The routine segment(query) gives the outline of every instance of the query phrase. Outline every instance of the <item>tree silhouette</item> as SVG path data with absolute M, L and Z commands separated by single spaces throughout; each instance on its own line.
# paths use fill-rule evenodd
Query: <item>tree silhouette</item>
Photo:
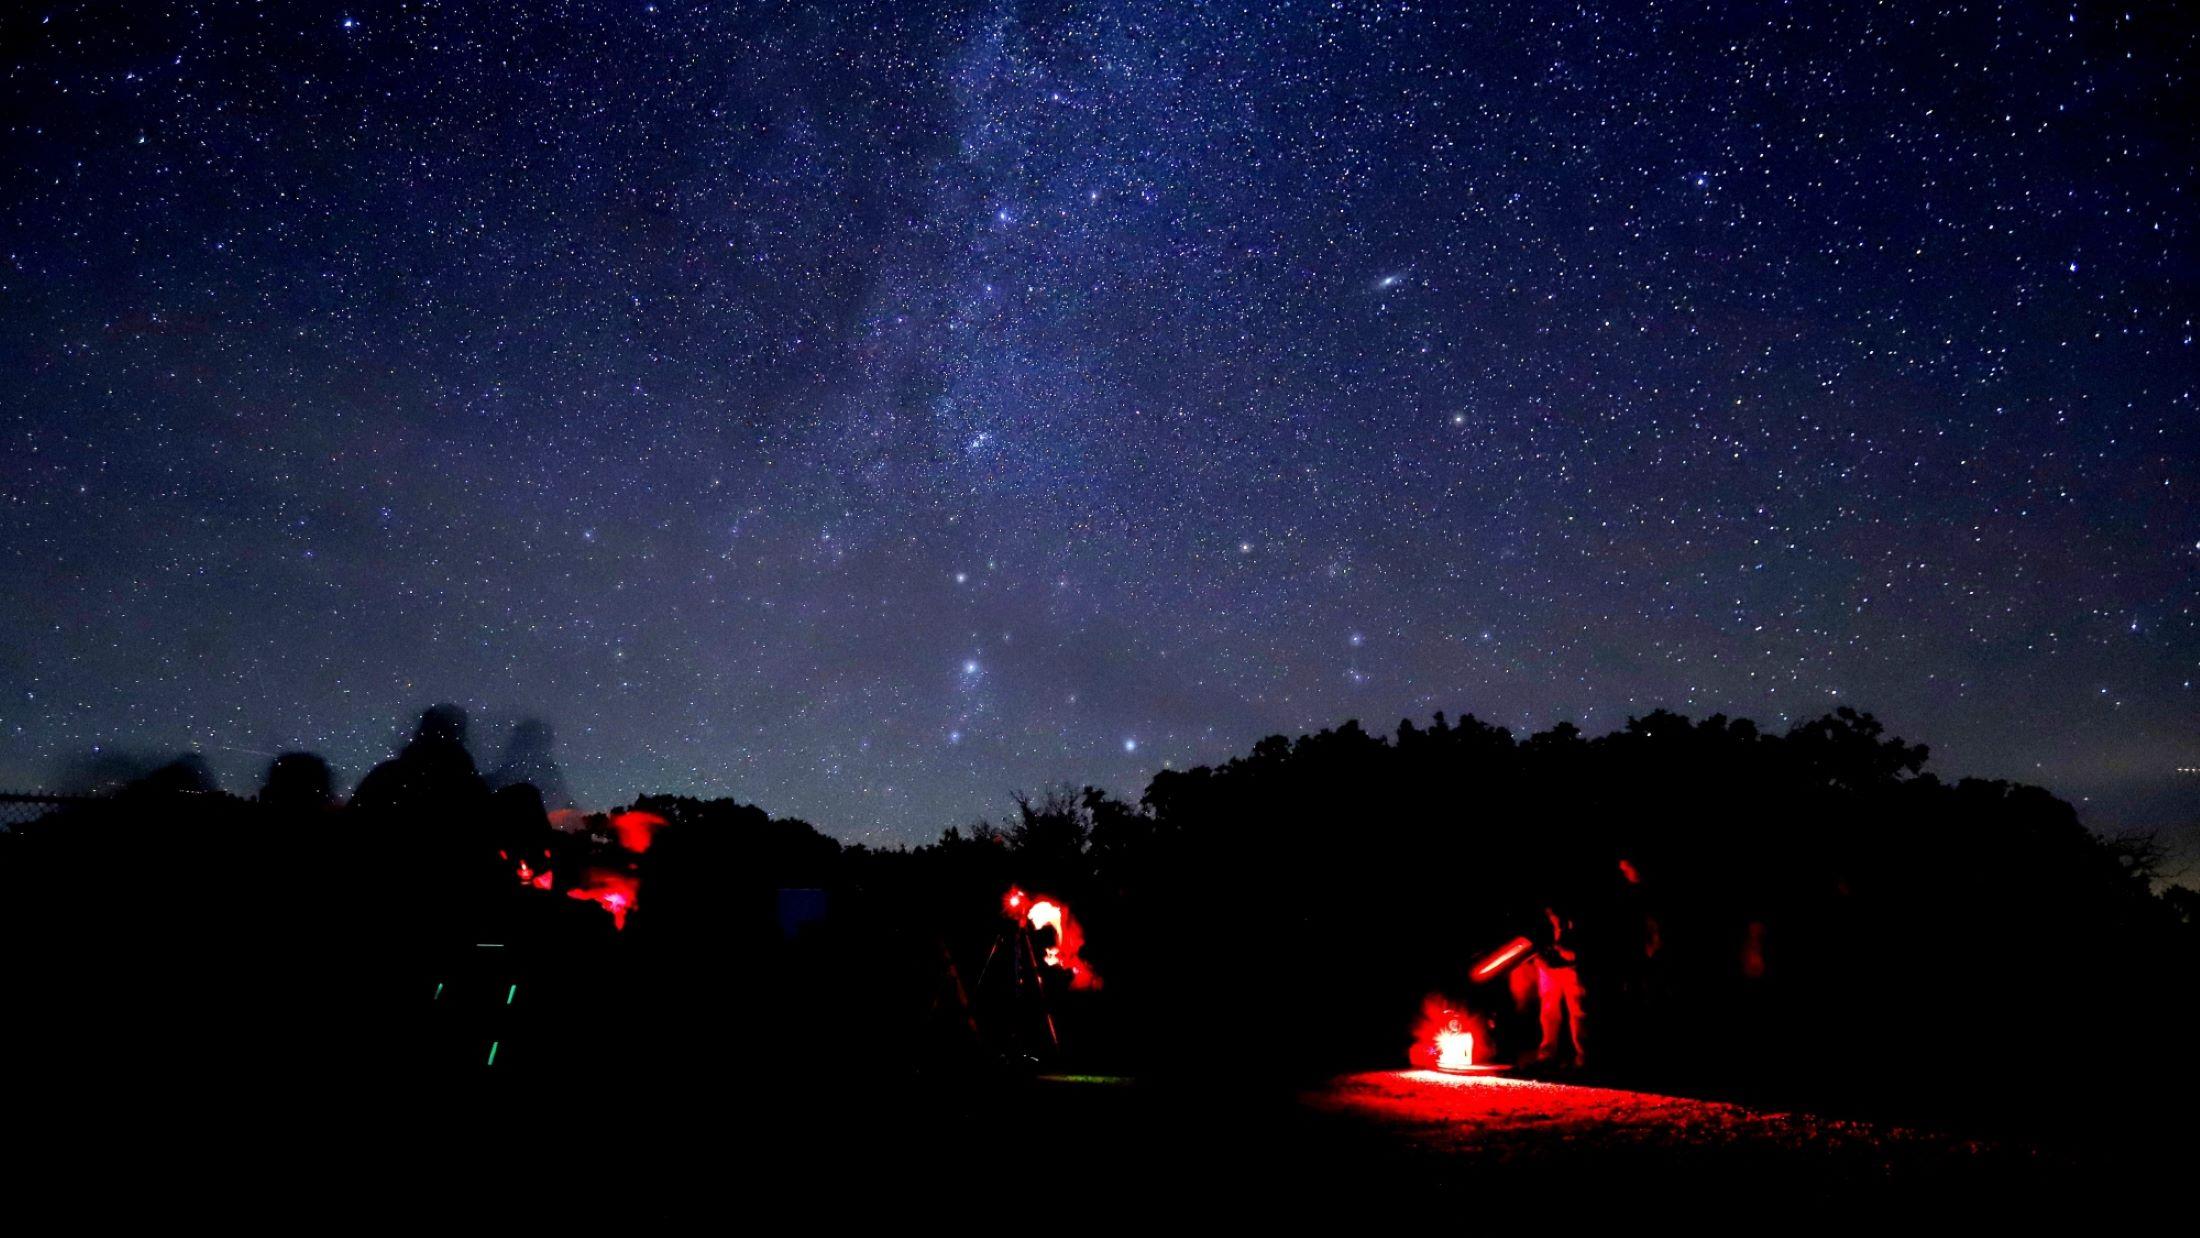
M 40 1052 L 79 1067 L 145 1050 L 121 1043 L 139 1000 L 188 1010 L 216 980 L 233 1016 L 163 1042 L 175 1059 L 270 1051 L 265 1027 L 312 1027 L 282 1045 L 412 1071 L 476 1059 L 475 1024 L 422 1024 L 422 994 L 483 964 L 479 943 L 495 943 L 540 1013 L 522 1053 L 578 1076 L 611 1059 L 675 1096 L 687 1072 L 750 1061 L 937 1062 L 979 1052 L 962 1003 L 1004 925 L 1000 899 L 1011 884 L 1066 900 L 1087 930 L 1086 957 L 1109 980 L 1104 994 L 1059 994 L 1066 1054 L 1167 1071 L 1229 1061 L 1280 1078 L 1397 1060 L 1424 995 L 1441 992 L 1485 1019 L 1494 1056 L 1532 1048 L 1535 1016 L 1508 985 L 1468 979 L 1477 958 L 1561 910 L 1588 994 L 1593 1057 L 1621 1083 L 1730 1092 L 1790 1104 L 2019 1124 L 2116 1111 L 2131 1094 L 2038 1069 L 2046 1057 L 2175 1045 L 2193 1030 L 2198 895 L 2162 881 L 2163 852 L 2151 837 L 2098 838 L 2067 803 L 2036 787 L 1935 775 L 1926 752 L 1849 708 L 1772 734 L 1746 720 L 1652 712 L 1598 737 L 1565 723 L 1523 737 L 1470 716 L 1401 721 L 1389 736 L 1349 723 L 1297 737 L 1269 736 L 1220 764 L 1156 773 L 1134 804 L 1091 786 L 1019 794 L 1005 824 L 978 822 L 916 849 L 844 846 L 808 825 L 735 800 L 644 795 L 631 808 L 663 819 L 639 852 L 600 813 L 576 834 L 550 829 L 541 790 L 517 771 L 543 768 L 549 729 L 523 723 L 491 783 L 475 770 L 463 710 L 438 705 L 340 807 L 319 757 L 288 752 L 271 764 L 258 804 L 225 795 L 191 755 L 135 776 L 115 797 L 69 807 L 0 837 L 12 984 L 53 1018 Z M 639 893 L 623 932 L 578 888 L 591 873 L 614 873 Z M 2147 994 L 2114 1017 L 2082 1015 L 2095 994 Z M 135 986 L 107 985 L 104 959 L 132 957 Z

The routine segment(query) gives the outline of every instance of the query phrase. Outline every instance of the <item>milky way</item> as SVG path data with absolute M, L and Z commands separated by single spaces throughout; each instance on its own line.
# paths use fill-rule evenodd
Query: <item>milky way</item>
M 2194 322 L 2194 28 L 2169 6 L 1909 5 L 1246 4 L 792 5 L 573 3 L 66 4 L 1 16 L 0 396 L 0 785 L 41 786 L 90 750 L 202 751 L 240 791 L 276 750 L 314 748 L 355 779 L 432 700 L 466 703 L 486 757 L 515 718 L 550 719 L 575 792 L 601 806 L 650 790 L 737 795 L 854 840 L 920 841 L 1062 779 L 1136 792 L 1156 769 L 1222 759 L 1266 733 L 1468 712 L 1525 731 L 1569 719 L 1594 732 L 1659 706 L 1785 724 L 1849 703 L 1934 746 L 1936 769 L 2045 782 L 2106 829 L 2200 818 L 2200 730 Z

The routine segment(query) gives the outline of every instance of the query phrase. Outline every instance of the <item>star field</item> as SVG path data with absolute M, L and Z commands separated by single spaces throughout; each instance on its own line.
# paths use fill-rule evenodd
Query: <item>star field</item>
M 486 756 L 517 717 L 550 719 L 575 792 L 598 807 L 650 790 L 735 795 L 855 840 L 918 842 L 1061 778 L 1136 792 L 1156 769 L 1224 759 L 1266 733 L 1466 711 L 1526 731 L 1569 719 L 1595 733 L 1657 707 L 1786 723 L 1852 704 L 1935 749 L 1934 769 L 2043 782 L 2104 829 L 2157 825 L 2198 844 L 2200 727 L 2200 505 L 2196 505 L 2194 25 L 2170 8 L 2050 5 L 1145 4 L 571 3 L 55 4 L 0 16 L 0 429 L 0 785 L 34 786 L 92 747 L 203 752 L 241 790 L 275 750 L 313 748 L 356 779 L 432 700 L 466 703 Z

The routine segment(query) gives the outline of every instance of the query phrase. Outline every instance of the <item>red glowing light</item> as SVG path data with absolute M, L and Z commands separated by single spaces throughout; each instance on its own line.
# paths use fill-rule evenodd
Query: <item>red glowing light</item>
M 1480 963 L 1472 970 L 1471 977 L 1476 982 L 1487 981 L 1523 959 L 1534 949 L 1533 944 L 1527 937 L 1516 937 Z
M 657 814 L 631 810 L 614 815 L 610 821 L 621 847 L 637 854 L 647 852 L 652 842 L 655 831 L 666 824 L 666 820 Z
M 1477 1072 L 1481 1065 L 1476 1058 L 1477 1034 L 1480 1029 L 1480 1021 L 1467 1012 L 1455 1008 L 1441 995 L 1432 994 L 1424 1000 L 1421 1017 L 1416 1026 L 1409 1060 L 1416 1066 L 1456 1072 Z
M 1058 904 L 1048 900 L 1039 900 L 1031 904 L 1027 917 L 1028 922 L 1033 929 L 1052 928 L 1059 936 L 1062 926 L 1062 910 Z
M 543 890 L 551 890 L 554 886 L 554 873 L 550 870 L 544 870 L 533 878 L 531 883 L 535 888 Z
M 1053 931 L 1053 943 L 1043 949 L 1043 962 L 1048 965 L 1069 972 L 1071 988 L 1080 990 L 1099 989 L 1101 979 L 1080 956 L 1084 940 L 1081 927 L 1061 901 L 1045 896 L 1032 896 L 1012 887 L 1003 900 L 1003 912 L 1035 932 L 1043 929 Z
M 603 907 L 612 917 L 616 929 L 623 930 L 628 912 L 636 905 L 639 881 L 631 875 L 592 867 L 583 883 L 567 891 L 568 897 L 585 901 L 592 901 Z

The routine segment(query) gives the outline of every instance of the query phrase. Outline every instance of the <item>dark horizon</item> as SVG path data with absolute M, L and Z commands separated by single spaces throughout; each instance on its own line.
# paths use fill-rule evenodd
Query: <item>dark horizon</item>
M 387 749 L 355 766 L 312 748 L 211 753 L 104 748 L 52 766 L 44 776 L 13 783 L 0 779 L 0 790 L 78 794 L 111 794 L 182 756 L 202 758 L 221 791 L 248 796 L 266 779 L 271 761 L 287 752 L 306 753 L 328 761 L 336 795 L 347 800 L 371 768 L 396 756 L 413 734 L 418 713 L 393 724 Z M 607 795 L 588 793 L 600 780 L 570 766 L 557 743 L 546 751 L 576 808 L 594 814 L 629 806 L 641 799 L 666 796 L 732 800 L 804 822 L 842 843 L 890 847 L 935 843 L 945 830 L 1013 817 L 1018 796 L 1095 786 L 1130 803 L 1139 801 L 1149 782 L 1113 786 L 1073 772 L 1002 789 L 995 802 L 940 821 L 931 830 L 908 838 L 874 838 L 841 822 L 809 816 L 796 805 L 776 804 L 742 794 L 740 788 L 701 783 L 627 788 Z M 1949 782 L 1976 779 L 2039 787 L 2071 804 L 2083 825 L 2105 837 L 2154 834 L 2164 850 L 2164 880 L 2189 879 L 2194 830 L 2200 827 L 2191 816 L 2168 816 L 2152 822 L 2104 820 L 2090 799 L 2035 780 L 1952 768 L 1928 739 L 1887 727 L 1891 737 L 1924 745 L 1930 754 L 1923 771 Z M 489 774 L 506 755 L 514 727 L 542 727 L 546 720 L 529 716 L 508 720 L 460 705 L 467 713 L 466 744 L 482 773 Z M 1489 723 L 1468 711 L 1442 711 L 1380 727 L 1354 717 L 1302 732 L 1258 737 L 1296 741 L 1316 733 L 1358 727 L 1380 740 L 1395 741 L 1399 725 L 1427 727 L 1435 716 Z M 1577 728 L 1585 740 L 1623 733 L 1630 724 L 1663 714 L 1698 723 L 1720 715 L 1689 716 L 1671 710 L 1649 710 L 1601 732 Z M 1191 765 L 1165 764 L 1163 769 L 1211 768 L 1245 756 L 1255 745 L 1251 742 Z M 1516 743 L 1573 725 L 1563 720 L 1533 732 L 1507 727 Z M 1732 718 L 1777 736 L 1790 728 L 1765 728 L 1753 718 Z M 1857 712 L 1886 724 L 1866 708 Z M 1834 707 L 1817 717 L 1832 717 Z

